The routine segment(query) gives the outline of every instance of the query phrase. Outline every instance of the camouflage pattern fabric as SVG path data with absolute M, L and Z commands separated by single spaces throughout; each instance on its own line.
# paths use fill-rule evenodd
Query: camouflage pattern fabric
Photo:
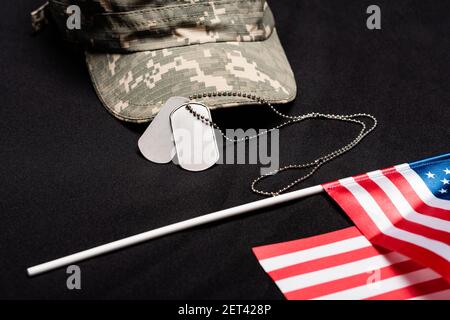
M 106 108 L 119 119 L 134 122 L 148 122 L 153 118 L 167 99 L 173 96 L 188 96 L 204 92 L 230 90 L 255 94 L 275 103 L 285 103 L 294 99 L 296 95 L 296 86 L 294 77 L 277 35 L 272 14 L 265 0 L 223 0 L 219 1 L 191 0 L 86 0 L 82 1 L 50 0 L 50 7 L 53 19 L 60 26 L 68 40 L 84 44 L 87 48 L 86 58 L 92 80 L 98 95 Z M 82 12 L 82 30 L 66 30 L 65 23 L 67 16 L 64 9 L 70 4 L 79 4 Z M 242 105 L 254 103 L 247 98 L 223 97 L 206 98 L 202 101 L 212 108 Z
M 166 100 L 172 96 L 188 96 L 206 91 L 229 90 L 256 94 L 272 102 L 281 103 L 293 100 L 296 94 L 296 86 L 292 71 L 279 42 L 277 34 L 273 32 L 271 37 L 265 41 L 243 42 L 222 42 L 171 48 L 153 51 L 147 51 L 129 54 L 113 54 L 87 53 L 87 60 L 92 80 L 103 103 L 115 116 L 121 119 L 136 122 L 144 122 L 152 119 Z M 249 99 L 233 97 L 217 97 L 203 100 L 209 107 L 249 104 Z
M 105 0 L 78 1 L 68 0 L 52 0 L 49 5 L 49 9 L 55 22 L 67 40 L 81 43 L 88 47 L 105 51 L 126 52 L 151 50 L 202 43 L 232 41 L 255 41 L 264 40 L 270 36 L 274 26 L 273 16 L 265 0 L 180 1 L 172 0 L 163 1 Z M 81 30 L 70 30 L 65 27 L 68 16 L 65 9 L 72 4 L 76 4 L 81 8 Z

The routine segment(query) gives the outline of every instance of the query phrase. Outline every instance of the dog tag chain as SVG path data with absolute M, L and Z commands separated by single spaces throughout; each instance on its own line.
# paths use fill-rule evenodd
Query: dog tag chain
M 290 164 L 258 177 L 251 182 L 251 187 L 252 191 L 258 194 L 269 196 L 275 196 L 284 192 L 310 177 L 323 165 L 327 163 L 352 149 L 357 145 L 371 132 L 377 127 L 377 120 L 373 115 L 364 113 L 357 113 L 349 115 L 327 114 L 313 112 L 308 114 L 291 116 L 283 113 L 278 110 L 268 101 L 256 95 L 239 92 L 225 91 L 218 91 L 200 94 L 196 94 L 189 97 L 190 101 L 208 97 L 227 96 L 234 96 L 246 98 L 260 104 L 265 104 L 275 113 L 279 116 L 287 120 L 274 128 L 266 130 L 252 136 L 247 136 L 243 138 L 229 138 L 212 119 L 199 113 L 189 104 L 185 105 L 186 110 L 203 123 L 219 131 L 222 136 L 228 141 L 235 143 L 253 139 L 265 134 L 293 123 L 297 123 L 309 119 L 324 119 L 348 122 L 360 125 L 361 129 L 356 137 L 346 145 L 334 151 L 320 157 L 310 162 L 301 164 Z M 257 184 L 262 180 L 286 170 L 301 169 L 306 169 L 310 168 L 309 172 L 293 181 L 276 191 L 268 191 L 257 188 Z M 369 119 L 373 122 L 371 126 L 367 126 L 365 122 L 361 120 L 363 118 Z

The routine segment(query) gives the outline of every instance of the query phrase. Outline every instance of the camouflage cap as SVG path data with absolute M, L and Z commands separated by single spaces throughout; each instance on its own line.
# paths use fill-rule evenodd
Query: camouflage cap
M 50 0 L 49 7 L 52 17 L 67 40 L 83 44 L 87 48 L 86 58 L 92 80 L 98 95 L 105 106 L 113 115 L 122 120 L 137 122 L 151 121 L 165 101 L 172 96 L 188 96 L 204 92 L 230 90 L 255 94 L 275 103 L 283 103 L 293 100 L 296 94 L 296 86 L 293 74 L 277 35 L 272 14 L 265 0 L 78 0 Z M 205 102 L 212 107 L 236 106 L 251 103 L 244 98 L 231 96 L 210 98 Z M 66 29 L 67 7 L 74 4 L 81 8 L 81 27 L 78 31 Z

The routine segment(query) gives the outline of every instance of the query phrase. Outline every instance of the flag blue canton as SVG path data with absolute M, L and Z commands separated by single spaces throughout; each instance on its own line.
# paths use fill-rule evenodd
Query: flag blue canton
M 438 198 L 446 200 L 450 200 L 450 153 L 448 153 L 443 155 L 419 161 L 408 164 L 421 178 L 425 183 L 432 193 Z

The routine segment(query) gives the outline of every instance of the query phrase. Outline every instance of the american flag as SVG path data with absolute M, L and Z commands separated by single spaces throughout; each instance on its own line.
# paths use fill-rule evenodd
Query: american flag
M 442 274 L 450 282 L 450 154 L 436 157 L 408 164 L 404 164 L 340 180 L 322 185 L 327 192 L 348 215 L 364 235 L 373 243 L 388 249 L 399 252 L 408 256 L 417 262 L 429 267 Z
M 355 226 L 337 231 L 304 239 L 297 240 L 253 248 L 254 253 L 263 268 L 275 282 L 286 298 L 290 300 L 316 299 L 335 300 L 351 300 L 370 299 L 374 300 L 401 299 L 450 299 L 450 285 L 436 272 L 415 262 L 408 257 L 398 253 L 372 245 L 360 232 Z
M 450 153 L 444 155 L 415 162 L 400 165 L 324 184 L 323 187 L 326 191 L 350 217 L 360 231 L 370 242 L 387 251 L 381 251 L 380 255 L 392 255 L 411 260 L 407 263 L 427 267 L 425 272 L 430 276 L 431 272 L 442 277 L 439 281 L 450 281 Z M 286 287 L 279 286 L 288 298 L 293 296 L 287 294 Z M 269 274 L 277 269 L 270 269 Z

